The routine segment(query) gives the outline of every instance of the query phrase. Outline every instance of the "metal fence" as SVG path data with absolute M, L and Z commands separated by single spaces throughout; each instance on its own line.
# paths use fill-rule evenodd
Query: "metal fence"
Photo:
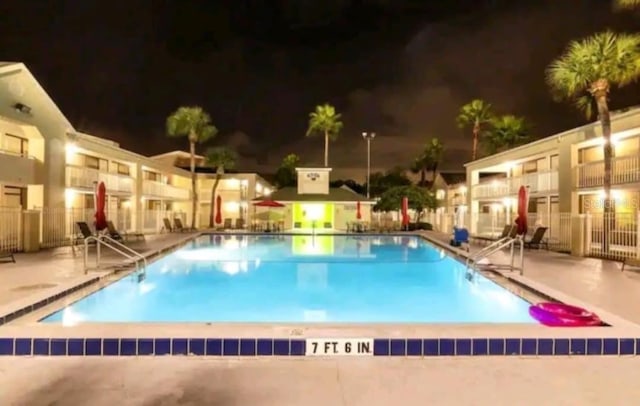
M 94 228 L 94 209 L 64 208 L 44 208 L 36 209 L 40 214 L 40 247 L 45 248 L 51 248 L 69 245 L 79 232 L 76 222 L 86 222 L 90 228 Z M 107 219 L 113 222 L 116 229 L 120 232 L 137 231 L 149 234 L 159 233 L 163 231 L 165 217 L 173 224 L 175 218 L 181 219 L 184 225 L 187 218 L 186 213 L 173 211 L 159 210 L 143 210 L 136 212 L 125 208 L 108 210 Z M 23 250 L 23 217 L 21 208 L 0 208 L 0 250 L 14 252 Z
M 15 252 L 23 249 L 22 226 L 22 210 L 19 208 L 0 208 L 0 251 L 7 252 Z
M 617 259 L 632 258 L 640 258 L 640 242 L 638 238 L 640 234 L 640 213 L 616 213 L 611 215 L 597 214 L 589 214 L 584 216 L 585 221 L 584 226 L 584 243 L 586 255 L 590 256 Z M 609 225 L 605 231 L 605 219 L 609 218 Z

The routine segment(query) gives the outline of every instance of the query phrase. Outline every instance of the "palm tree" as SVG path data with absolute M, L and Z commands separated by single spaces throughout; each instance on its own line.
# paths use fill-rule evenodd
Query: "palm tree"
M 328 160 L 329 140 L 335 140 L 343 126 L 341 119 L 341 114 L 336 113 L 335 108 L 326 102 L 325 104 L 316 106 L 315 111 L 310 114 L 308 128 L 306 135 L 311 136 L 318 134 L 324 135 L 325 142 L 324 159 L 324 166 L 328 168 Z
M 485 137 L 489 154 L 493 154 L 501 150 L 513 148 L 528 140 L 528 136 L 529 128 L 524 118 L 511 115 L 504 115 L 492 119 L 490 129 L 486 132 Z
M 563 54 L 548 67 L 546 74 L 548 84 L 557 100 L 568 100 L 573 102 L 591 118 L 594 102 L 598 113 L 604 140 L 604 204 L 603 253 L 609 252 L 609 235 L 615 210 L 612 205 L 611 194 L 611 180 L 613 148 L 611 142 L 611 125 L 608 98 L 612 86 L 622 87 L 636 81 L 640 76 L 640 34 L 619 34 L 609 31 L 605 31 L 578 41 L 572 41 Z
M 614 7 L 619 10 L 623 10 L 634 9 L 640 7 L 640 0 L 614 0 Z
M 485 126 L 490 123 L 492 118 L 491 105 L 480 99 L 475 99 L 463 106 L 461 108 L 457 117 L 457 121 L 458 127 L 462 129 L 470 127 L 472 128 L 473 136 L 472 159 L 474 161 L 477 157 L 478 145 L 480 136 Z
M 438 138 L 432 138 L 431 141 L 426 144 L 422 152 L 415 160 L 410 169 L 414 173 L 420 173 L 421 178 L 419 183 L 420 187 L 426 185 L 426 172 L 431 171 L 435 177 L 436 170 L 442 158 L 443 152 L 443 146 Z
M 209 148 L 206 152 L 206 162 L 211 166 L 216 168 L 216 176 L 212 187 L 210 205 L 209 227 L 213 228 L 215 224 L 214 220 L 215 214 L 215 194 L 221 178 L 225 171 L 225 170 L 232 169 L 235 167 L 238 157 L 235 151 L 227 147 L 215 147 L 213 148 Z
M 215 126 L 211 124 L 210 116 L 200 107 L 195 106 L 193 107 L 180 107 L 166 119 L 166 124 L 167 134 L 171 137 L 187 137 L 189 142 L 190 158 L 190 165 L 192 189 L 192 204 L 191 227 L 195 229 L 196 219 L 197 203 L 198 199 L 196 187 L 195 158 L 195 144 L 204 142 L 212 138 L 217 134 L 217 130 Z

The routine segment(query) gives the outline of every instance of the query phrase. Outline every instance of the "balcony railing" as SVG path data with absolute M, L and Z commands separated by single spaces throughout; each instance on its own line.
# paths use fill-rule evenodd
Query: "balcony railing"
M 480 183 L 472 187 L 472 196 L 474 199 L 491 198 L 498 198 L 517 194 L 520 187 L 523 186 L 528 187 L 529 193 L 541 193 L 558 191 L 558 174 L 557 170 L 547 170 L 514 177 L 498 179 L 492 181 Z
M 612 174 L 611 183 L 614 185 L 633 183 L 640 183 L 640 156 L 612 157 Z M 581 188 L 602 187 L 604 183 L 604 161 L 596 161 L 579 165 L 576 169 L 577 187 Z
M 106 188 L 108 192 L 133 193 L 134 180 L 130 176 L 100 171 L 92 168 L 82 167 L 67 165 L 66 170 L 66 183 L 67 187 L 76 188 L 93 188 L 96 182 L 104 182 Z
M 181 188 L 175 186 L 156 181 L 146 180 L 143 183 L 143 195 L 148 196 L 156 197 L 164 199 L 184 200 L 188 200 L 190 197 L 190 190 Z

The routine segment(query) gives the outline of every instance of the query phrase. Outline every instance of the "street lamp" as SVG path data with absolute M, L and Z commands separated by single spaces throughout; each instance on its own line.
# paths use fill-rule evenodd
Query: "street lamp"
M 363 132 L 362 134 L 363 138 L 367 141 L 367 171 L 366 182 L 367 186 L 366 191 L 366 196 L 368 200 L 370 197 L 370 172 L 371 150 L 371 142 L 376 136 L 375 132 Z

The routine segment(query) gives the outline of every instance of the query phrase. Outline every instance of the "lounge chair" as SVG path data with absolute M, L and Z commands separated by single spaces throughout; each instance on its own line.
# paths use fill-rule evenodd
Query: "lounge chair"
M 235 222 L 235 229 L 241 230 L 245 228 L 245 224 L 244 219 L 240 218 L 237 218 Z
M 9 252 L 0 252 L 0 260 L 2 260 L 2 262 L 10 262 L 14 263 L 16 262 L 13 253 Z
M 524 246 L 527 248 L 535 248 L 540 249 L 543 245 L 548 251 L 548 241 L 543 238 L 548 228 L 546 227 L 539 227 L 535 229 L 535 230 L 530 240 L 524 242 Z
M 107 221 L 107 227 L 109 236 L 113 239 L 121 242 L 129 240 L 131 238 L 140 239 L 144 239 L 144 234 L 137 232 L 128 232 L 120 233 L 115 227 L 112 221 Z
M 169 219 L 167 218 L 163 218 L 163 222 L 164 226 L 163 225 L 163 230 L 165 230 L 169 232 L 173 232 L 173 228 Z
M 182 222 L 180 218 L 174 218 L 174 229 L 177 231 L 182 232 L 191 231 L 195 231 L 195 229 L 190 227 L 185 227 Z
M 475 240 L 483 241 L 488 242 L 494 242 L 502 239 L 508 237 L 515 238 L 517 231 L 516 227 L 513 225 L 508 225 L 508 224 L 504 226 L 501 235 L 497 237 L 475 236 L 470 237 Z
M 331 229 L 332 227 L 332 223 L 330 222 L 324 222 L 324 228 L 327 229 Z
M 224 220 L 223 227 L 225 230 L 232 229 L 232 219 L 228 218 L 225 218 Z
M 625 269 L 625 267 L 630 268 L 637 269 L 635 270 L 640 270 L 640 258 L 625 258 L 622 265 L 621 269 L 622 273 Z
M 294 228 L 301 228 L 301 222 L 294 222 Z
M 76 222 L 76 226 L 79 228 L 80 234 L 73 237 L 72 244 L 72 248 L 80 242 L 84 243 L 84 240 L 90 237 L 94 237 L 96 236 L 86 222 Z M 90 241 L 88 245 L 94 245 L 97 243 L 94 241 Z

